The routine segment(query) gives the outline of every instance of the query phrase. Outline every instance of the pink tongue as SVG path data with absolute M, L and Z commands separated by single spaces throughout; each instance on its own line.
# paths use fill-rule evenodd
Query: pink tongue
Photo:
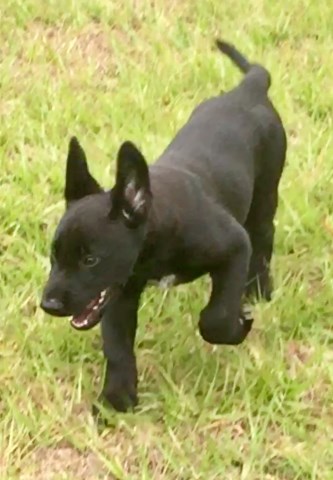
M 77 316 L 73 317 L 73 320 L 74 322 L 79 324 L 83 322 L 91 313 L 93 306 L 97 303 L 98 299 L 98 298 L 90 302 L 86 308 L 82 313 Z
M 89 314 L 85 312 L 80 315 L 75 317 L 73 317 L 73 323 L 75 323 L 79 325 L 83 323 Z
M 88 304 L 88 305 L 86 309 L 87 310 L 91 309 L 95 304 L 96 302 L 97 304 L 98 298 L 97 298 L 93 300 Z

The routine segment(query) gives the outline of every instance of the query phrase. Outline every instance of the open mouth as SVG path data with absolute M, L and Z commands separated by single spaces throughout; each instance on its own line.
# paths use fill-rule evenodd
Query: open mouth
M 70 321 L 72 327 L 78 330 L 88 330 L 92 328 L 97 325 L 100 321 L 102 316 L 102 312 L 110 297 L 109 290 L 107 289 L 101 292 L 95 299 L 90 302 L 84 310 L 78 315 L 73 316 Z

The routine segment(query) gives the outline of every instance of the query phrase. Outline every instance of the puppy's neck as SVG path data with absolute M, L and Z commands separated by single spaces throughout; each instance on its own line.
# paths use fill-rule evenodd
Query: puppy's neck
M 180 236 L 179 229 L 179 223 L 177 220 L 177 210 L 175 205 L 166 193 L 165 179 L 156 174 L 151 176 L 152 201 L 150 207 L 146 224 L 146 231 L 145 236 L 135 269 L 136 271 L 155 272 L 163 268 L 161 264 L 168 264 L 171 253 L 176 246 Z

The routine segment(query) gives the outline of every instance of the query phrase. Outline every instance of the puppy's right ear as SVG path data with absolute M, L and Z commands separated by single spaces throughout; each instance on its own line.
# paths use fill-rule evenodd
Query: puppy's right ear
M 122 217 L 126 225 L 130 227 L 136 227 L 147 219 L 152 197 L 150 187 L 149 169 L 145 159 L 141 152 L 132 142 L 126 141 L 121 146 L 118 153 L 117 164 L 116 183 L 111 193 L 112 199 L 112 208 L 110 214 L 111 218 Z
M 72 203 L 88 195 L 98 193 L 102 191 L 102 189 L 96 180 L 92 176 L 89 171 L 85 153 L 76 137 L 72 137 L 70 141 L 67 159 L 66 176 L 65 190 L 64 194 L 67 207 Z

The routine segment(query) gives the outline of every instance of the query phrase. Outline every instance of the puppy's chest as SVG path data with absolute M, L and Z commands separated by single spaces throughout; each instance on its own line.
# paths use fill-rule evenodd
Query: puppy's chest
M 147 285 L 149 286 L 153 286 L 158 287 L 162 289 L 167 289 L 178 284 L 179 283 L 177 280 L 177 275 L 173 274 L 172 274 L 165 276 L 158 280 L 154 279 L 149 279 Z
M 162 255 L 160 251 L 158 255 L 152 255 L 147 257 L 137 265 L 135 273 L 147 282 L 147 285 L 151 285 L 158 286 L 162 288 L 167 288 L 184 283 L 187 283 L 192 281 L 206 273 L 205 267 L 203 262 L 198 260 L 194 254 L 190 256 L 184 252 L 180 255 L 177 251 L 177 255 Z
M 178 285 L 191 282 L 208 272 L 203 269 L 199 268 L 191 269 L 181 269 L 175 268 L 172 272 L 174 273 L 168 273 L 164 275 L 160 275 L 149 277 L 148 280 L 147 285 L 156 286 L 164 289 L 172 287 Z

